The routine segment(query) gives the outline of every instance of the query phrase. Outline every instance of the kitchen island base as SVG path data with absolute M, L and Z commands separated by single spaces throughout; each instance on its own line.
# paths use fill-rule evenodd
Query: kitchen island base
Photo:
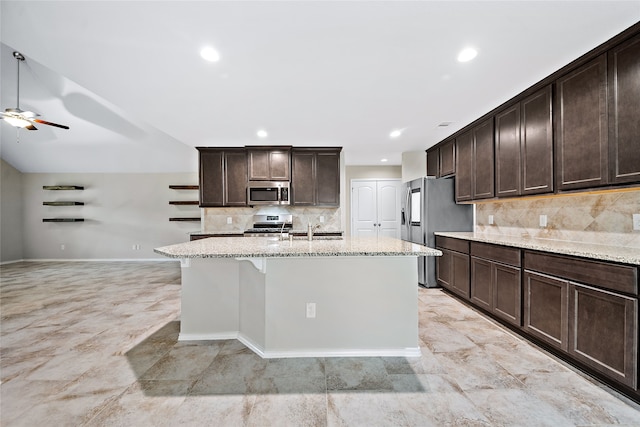
M 236 338 L 263 358 L 304 357 L 385 356 L 415 357 L 421 355 L 418 343 L 417 274 L 417 256 L 325 256 L 319 257 L 209 258 L 187 258 L 182 260 L 182 295 L 180 340 L 215 340 Z

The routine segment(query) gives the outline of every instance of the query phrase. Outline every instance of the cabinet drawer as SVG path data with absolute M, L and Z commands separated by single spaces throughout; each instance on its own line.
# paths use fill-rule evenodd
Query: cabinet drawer
M 524 268 L 529 269 L 575 281 L 633 295 L 638 295 L 637 268 L 633 267 L 592 260 L 587 260 L 559 255 L 525 251 L 524 260 Z
M 521 265 L 521 254 L 520 249 L 509 247 L 475 242 L 471 242 L 470 251 L 472 256 L 474 256 L 502 263 L 518 267 Z
M 467 254 L 469 253 L 469 241 L 465 240 L 458 239 L 440 236 L 436 236 L 436 247 L 447 249 Z

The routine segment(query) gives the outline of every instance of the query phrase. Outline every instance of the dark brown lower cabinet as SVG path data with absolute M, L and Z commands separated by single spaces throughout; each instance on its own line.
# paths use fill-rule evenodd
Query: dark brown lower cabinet
M 469 264 L 469 242 L 440 236 L 436 236 L 436 248 L 442 251 L 443 255 L 436 260 L 436 271 L 438 284 L 468 300 L 469 298 L 470 283 Z
M 570 296 L 569 303 L 569 354 L 577 360 L 619 382 L 637 390 L 638 338 L 638 299 L 570 282 L 569 289 Z
M 440 285 L 469 300 L 469 255 L 464 254 L 444 249 L 441 249 L 443 256 L 437 258 L 437 280 Z
M 510 323 L 517 326 L 521 326 L 521 278 L 520 261 L 521 253 L 519 249 L 481 243 L 471 242 L 471 263 L 470 299 L 480 307 L 492 313 Z
M 524 312 L 523 327 L 525 331 L 539 339 L 559 349 L 566 351 L 568 340 L 568 281 L 530 271 L 524 270 Z

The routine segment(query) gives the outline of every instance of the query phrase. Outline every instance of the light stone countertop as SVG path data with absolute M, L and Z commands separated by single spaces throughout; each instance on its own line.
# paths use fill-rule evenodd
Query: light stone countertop
M 201 235 L 206 235 L 213 234 L 222 236 L 223 235 L 228 235 L 232 236 L 234 235 L 243 234 L 245 230 L 224 230 L 222 231 L 200 231 L 190 232 L 189 234 L 194 236 Z M 344 230 L 327 230 L 317 229 L 314 231 L 314 235 L 318 235 L 321 236 L 328 233 L 340 233 L 344 234 Z M 294 230 L 290 229 L 285 231 L 286 233 L 293 234 L 306 234 L 308 230 L 298 229 Z
M 640 265 L 640 248 L 616 246 L 609 245 L 558 240 L 483 233 L 467 232 L 436 232 L 435 235 L 479 242 L 547 252 L 565 255 L 569 255 L 605 261 L 611 261 L 628 264 L 636 265 Z
M 212 237 L 163 247 L 155 248 L 153 252 L 172 258 L 214 258 L 311 257 L 356 256 L 442 256 L 441 251 L 398 239 L 386 237 L 372 238 L 357 238 L 345 237 L 340 239 L 332 238 L 319 239 L 311 241 L 304 239 L 297 239 L 281 241 L 273 237 Z

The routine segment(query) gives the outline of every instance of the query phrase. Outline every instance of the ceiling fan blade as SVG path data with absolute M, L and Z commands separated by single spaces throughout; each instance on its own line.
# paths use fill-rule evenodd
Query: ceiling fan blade
M 53 126 L 64 129 L 69 129 L 69 127 L 67 126 L 54 123 L 46 121 L 39 119 L 32 119 L 32 121 L 38 123 Z

